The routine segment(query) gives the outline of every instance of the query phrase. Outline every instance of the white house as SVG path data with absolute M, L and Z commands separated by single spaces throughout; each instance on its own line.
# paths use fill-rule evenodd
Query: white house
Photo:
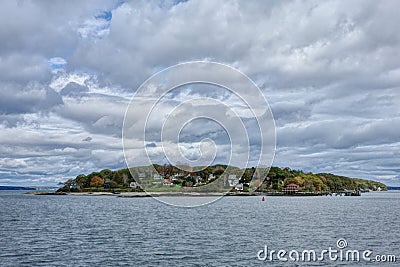
M 175 181 L 179 179 L 177 178 L 181 175 L 177 174 L 174 174 L 171 178 L 172 181 Z
M 236 183 L 235 190 L 240 191 L 244 190 L 243 189 L 243 183 L 238 183 L 237 185 Z
M 236 176 L 237 175 L 229 175 L 228 178 L 228 182 L 229 186 L 236 186 L 238 184 L 239 180 Z
M 156 173 L 153 175 L 153 179 L 156 180 L 161 180 L 162 176 L 158 173 Z
M 172 186 L 173 184 L 171 180 L 169 179 L 164 179 L 163 185 L 168 186 Z

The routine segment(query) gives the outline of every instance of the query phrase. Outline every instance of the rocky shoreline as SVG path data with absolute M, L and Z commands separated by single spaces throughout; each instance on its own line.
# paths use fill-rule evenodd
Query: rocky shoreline
M 128 198 L 147 197 L 208 197 L 231 196 L 284 196 L 295 197 L 326 196 L 331 195 L 360 196 L 362 192 L 358 191 L 350 191 L 336 192 L 336 193 L 327 191 L 315 192 L 297 192 L 293 193 L 281 192 L 52 192 L 34 191 L 25 193 L 25 194 L 38 195 L 56 195 L 63 196 L 61 195 L 78 196 L 108 196 Z
M 194 192 L 113 192 L 54 192 L 29 192 L 26 194 L 39 195 L 58 195 L 81 196 L 110 196 L 131 198 L 138 197 L 167 197 L 169 196 L 174 197 L 178 196 L 191 197 L 205 197 L 226 196 L 256 196 L 261 194 L 259 193 L 242 192 L 238 193 L 228 192 L 229 193 L 223 192 L 200 192 L 202 193 Z

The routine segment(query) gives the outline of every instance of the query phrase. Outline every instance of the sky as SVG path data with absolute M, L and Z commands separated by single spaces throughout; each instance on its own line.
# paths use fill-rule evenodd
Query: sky
M 179 63 L 196 60 L 220 62 L 236 68 L 250 77 L 261 90 L 268 102 L 275 120 L 276 134 L 276 152 L 273 165 L 315 172 L 325 172 L 380 181 L 388 185 L 400 186 L 400 62 L 399 1 L 353 1 L 195 1 L 51 1 L 8 0 L 1 3 L 0 16 L 0 185 L 54 185 L 82 173 L 86 174 L 106 168 L 117 169 L 126 167 L 122 146 L 121 133 L 125 111 L 136 90 L 148 77 L 165 68 Z M 199 137 L 192 134 L 195 128 L 199 134 L 203 124 L 188 126 L 183 136 L 186 143 L 197 142 Z M 184 99 L 197 92 L 192 88 L 182 88 L 166 100 Z M 204 88 L 204 95 L 222 100 L 228 96 Z M 246 126 L 249 133 L 253 132 L 253 123 Z

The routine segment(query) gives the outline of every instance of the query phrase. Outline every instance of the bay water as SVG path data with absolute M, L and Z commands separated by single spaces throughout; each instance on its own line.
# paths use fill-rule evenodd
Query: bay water
M 0 195 L 0 266 L 351 266 L 400 266 L 400 191 L 395 191 L 366 193 L 359 197 L 329 196 L 307 197 L 265 197 L 263 202 L 261 197 L 225 197 L 211 204 L 193 208 L 181 208 L 164 204 L 152 198 L 125 198 L 113 196 L 81 196 L 29 195 L 19 191 L 2 191 Z M 346 248 L 362 251 L 372 250 L 371 259 L 378 255 L 397 255 L 397 262 L 387 262 L 332 260 L 327 256 L 323 260 L 307 261 L 288 259 L 288 252 L 295 250 L 301 254 L 303 250 L 314 250 L 318 252 L 330 248 L 338 250 L 338 240 L 346 243 Z M 284 250 L 287 261 L 263 259 L 266 247 L 269 252 Z

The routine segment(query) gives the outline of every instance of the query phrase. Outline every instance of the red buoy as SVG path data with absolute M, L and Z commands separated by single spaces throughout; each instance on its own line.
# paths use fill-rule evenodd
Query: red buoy
M 262 201 L 264 201 L 264 195 L 262 198 Z

